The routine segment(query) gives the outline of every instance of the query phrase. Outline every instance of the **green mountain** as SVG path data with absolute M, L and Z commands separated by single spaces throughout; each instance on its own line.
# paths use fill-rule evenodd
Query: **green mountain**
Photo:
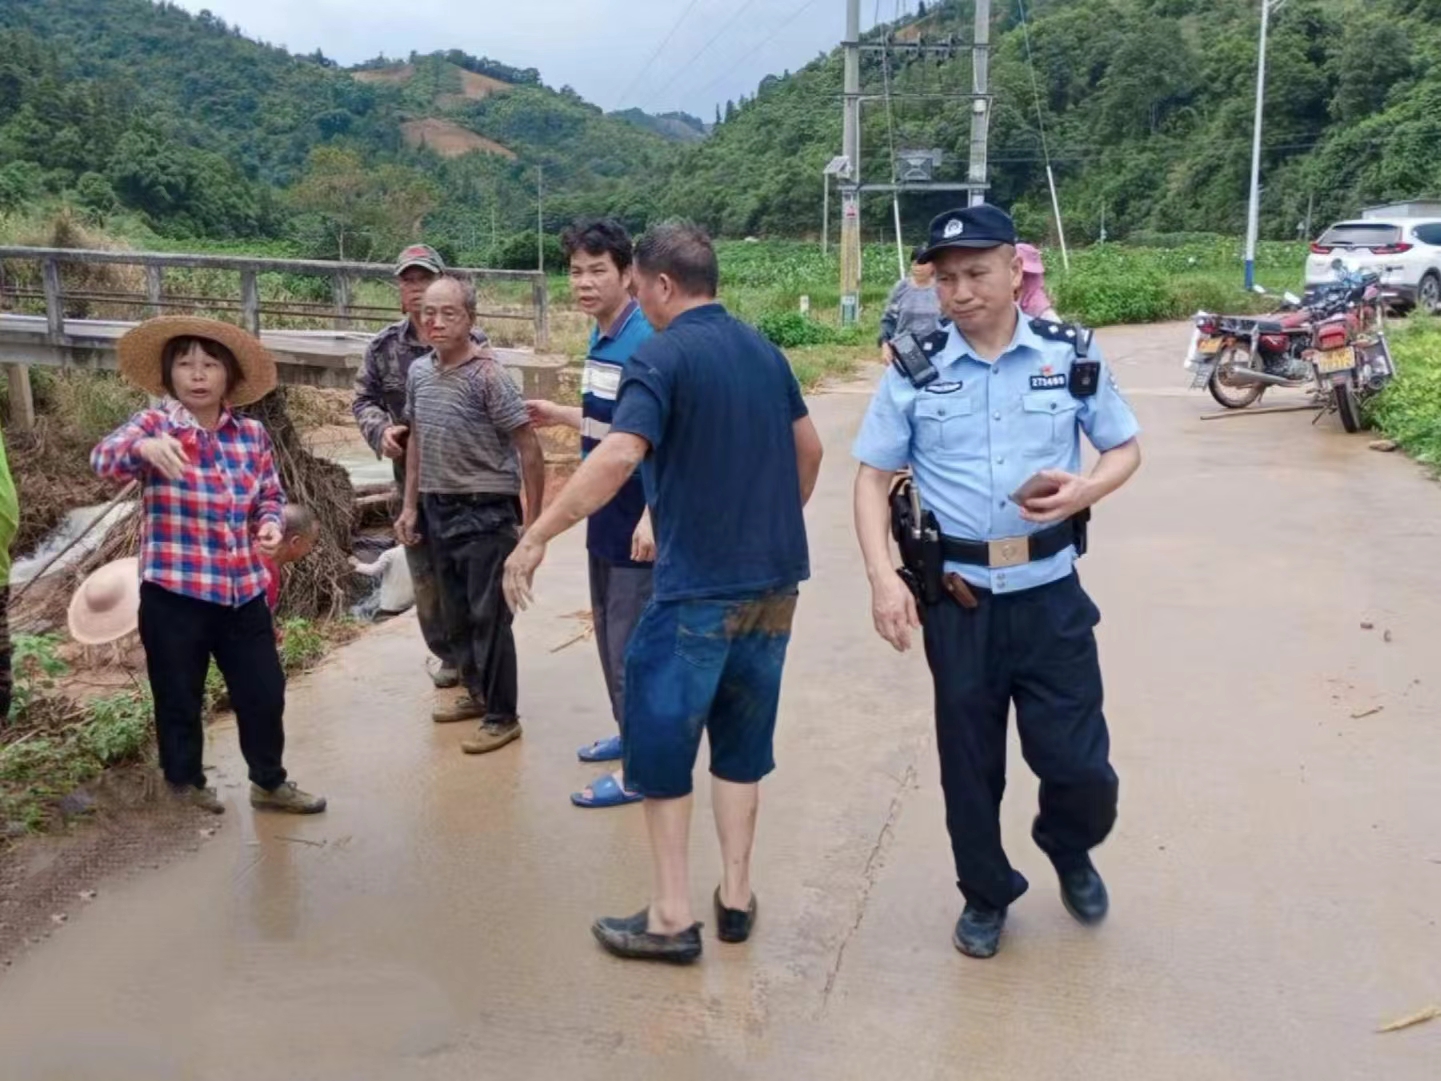
M 1103 216 L 1108 234 L 1244 231 L 1249 173 L 1259 20 L 1259 0 L 1025 0 L 996 0 L 992 42 L 991 200 L 1012 208 L 1028 235 L 1043 236 L 1051 230 L 1046 160 L 1054 167 L 1069 240 L 1096 239 Z M 1267 237 L 1291 238 L 1310 212 L 1317 228 L 1370 202 L 1441 192 L 1441 3 L 1436 0 L 1291 0 L 1272 17 L 1264 131 L 1262 226 Z M 673 183 L 657 198 L 661 213 L 689 213 L 726 234 L 817 232 L 821 170 L 840 145 L 841 62 L 834 51 L 786 79 L 765 81 L 753 98 L 730 107 L 708 141 L 685 154 Z M 868 103 L 863 108 L 862 161 L 867 180 L 889 180 L 890 147 L 943 150 L 942 178 L 965 177 L 969 137 L 969 100 L 904 99 L 904 94 L 965 94 L 972 82 L 965 48 L 943 62 L 894 52 L 886 63 L 873 53 L 863 60 L 863 86 L 882 97 L 889 82 L 891 105 Z M 970 0 L 947 0 L 889 28 L 896 42 L 970 40 L 974 8 Z M 958 197 L 906 194 L 900 202 L 910 233 Z M 878 194 L 864 200 L 866 231 L 888 231 L 891 200 Z M 1029 49 L 1018 15 L 1029 16 Z
M 300 207 L 290 197 L 316 169 L 318 151 L 328 172 L 353 166 L 358 174 L 352 187 L 381 199 L 402 191 L 420 212 L 350 230 L 349 257 L 380 258 L 422 214 L 450 256 L 488 257 L 533 265 L 534 241 L 511 238 L 535 221 L 538 171 L 543 173 L 547 218 L 559 222 L 591 205 L 613 206 L 639 226 L 649 214 L 635 193 L 671 167 L 675 142 L 588 104 L 569 88 L 546 88 L 538 73 L 455 51 L 400 60 L 380 58 L 347 72 L 319 52 L 305 57 L 247 39 L 221 20 L 148 0 L 0 0 L 0 211 L 45 199 L 66 198 L 98 217 L 117 210 L 135 212 L 160 232 L 211 237 L 289 237 L 317 256 L 339 254 L 333 210 L 335 189 L 311 183 Z
M 452 259 L 532 266 L 538 195 L 551 234 L 578 213 L 607 211 L 638 228 L 662 214 L 693 217 L 721 235 L 813 235 L 820 230 L 821 169 L 840 148 L 841 56 L 832 50 L 793 74 L 769 77 L 710 126 L 685 114 L 605 113 L 570 89 L 545 86 L 540 72 L 456 51 L 373 61 L 345 71 L 319 52 L 304 57 L 246 38 L 221 20 L 150 0 L 0 0 L 0 212 L 65 201 L 97 221 L 122 212 L 176 237 L 279 239 L 309 254 L 379 259 L 422 227 Z M 1046 163 L 1054 169 L 1069 239 L 1119 237 L 1199 231 L 1239 233 L 1244 224 L 1256 58 L 1258 0 L 1027 0 L 1021 26 L 1022 0 L 994 0 L 990 199 L 1013 209 L 1026 234 L 1043 238 L 1051 229 Z M 1287 238 L 1308 215 L 1319 226 L 1368 202 L 1441 192 L 1441 0 L 1288 0 L 1273 19 L 1264 139 L 1262 233 Z M 939 179 L 964 176 L 969 134 L 971 0 L 944 0 L 866 36 L 872 45 L 888 34 L 897 47 L 864 58 L 863 168 L 867 180 L 890 180 L 892 149 L 940 149 Z M 908 233 L 959 197 L 906 193 L 900 202 Z M 862 206 L 868 235 L 890 230 L 890 199 L 876 194 Z M 907 52 L 907 44 L 956 40 L 949 58 Z

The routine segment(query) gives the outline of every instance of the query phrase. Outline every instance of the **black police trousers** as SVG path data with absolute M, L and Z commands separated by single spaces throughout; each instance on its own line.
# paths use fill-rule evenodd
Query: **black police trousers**
M 968 611 L 948 597 L 924 611 L 924 642 L 935 689 L 936 732 L 947 818 L 959 888 L 969 903 L 1002 909 L 1026 892 L 1028 881 L 1010 865 L 1001 842 L 999 811 L 1005 787 L 1008 713 L 1014 702 L 1023 757 L 1040 780 L 1039 812 L 1031 835 L 1059 872 L 1089 865 L 1088 851 L 1105 839 L 1115 822 L 1119 781 L 1109 762 L 1109 736 L 1102 708 L 1103 690 L 1094 631 L 1100 615 L 1074 574 L 1056 582 L 1016 593 L 993 594 L 976 588 L 979 607 Z

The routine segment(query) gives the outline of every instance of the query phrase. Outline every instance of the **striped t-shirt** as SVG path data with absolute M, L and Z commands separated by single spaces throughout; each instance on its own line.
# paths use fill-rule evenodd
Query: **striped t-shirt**
M 605 332 L 593 327 L 583 376 L 582 397 L 582 454 L 588 454 L 608 432 L 613 416 L 624 366 L 641 344 L 653 336 L 653 330 L 634 300 L 630 300 Z M 591 516 L 587 526 L 587 547 L 590 552 L 612 564 L 622 566 L 641 566 L 630 559 L 632 537 L 645 509 L 645 494 L 638 470 L 607 505 Z
M 434 351 L 415 361 L 408 372 L 406 417 L 420 455 L 419 492 L 433 494 L 487 494 L 518 495 L 521 491 L 520 461 L 511 433 L 529 423 L 525 402 L 518 388 L 489 349 L 477 346 L 475 354 L 464 363 L 446 370 Z

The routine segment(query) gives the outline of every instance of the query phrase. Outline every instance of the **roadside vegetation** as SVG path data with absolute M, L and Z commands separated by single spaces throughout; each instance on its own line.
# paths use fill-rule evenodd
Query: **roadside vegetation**
M 127 684 L 92 695 L 77 695 L 74 688 L 84 685 L 83 673 L 62 657 L 62 641 L 57 635 L 21 635 L 13 639 L 14 692 L 10 717 L 0 720 L 0 845 L 7 838 L 50 830 L 94 807 L 82 790 L 109 768 L 127 766 L 154 768 L 153 703 L 147 680 L 131 672 Z M 293 617 L 279 621 L 283 633 L 280 650 L 283 669 L 292 676 L 312 667 L 335 645 L 354 637 L 359 627 L 347 620 L 319 622 Z M 223 681 L 213 663 L 206 682 L 206 720 L 229 707 Z
M 1393 325 L 1390 340 L 1398 377 L 1377 398 L 1370 411 L 1375 426 L 1413 457 L 1434 470 L 1441 470 L 1441 322 L 1416 317 L 1399 326 Z

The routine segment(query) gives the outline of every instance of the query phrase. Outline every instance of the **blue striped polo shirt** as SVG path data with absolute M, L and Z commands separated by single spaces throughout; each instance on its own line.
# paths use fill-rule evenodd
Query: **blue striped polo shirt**
M 582 384 L 582 455 L 588 455 L 609 432 L 624 368 L 641 344 L 652 337 L 654 332 L 635 301 L 630 299 L 604 334 L 598 326 L 592 329 Z M 640 474 L 638 470 L 608 504 L 591 516 L 588 522 L 587 545 L 591 553 L 615 565 L 637 567 L 630 557 L 632 537 L 645 509 L 645 496 Z

